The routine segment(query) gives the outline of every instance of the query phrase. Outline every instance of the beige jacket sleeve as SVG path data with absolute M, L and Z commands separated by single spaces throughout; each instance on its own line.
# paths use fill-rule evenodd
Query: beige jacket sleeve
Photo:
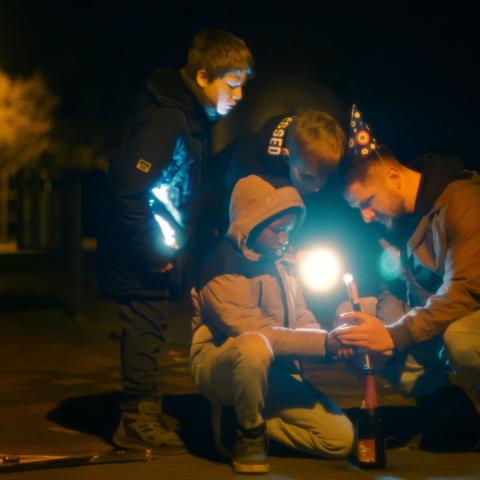
M 265 336 L 269 341 L 275 356 L 289 356 L 301 358 L 316 357 L 323 357 L 325 353 L 326 332 L 322 330 L 305 328 L 293 329 L 276 326 L 275 318 L 264 315 L 258 305 L 253 293 L 248 279 L 240 275 L 229 274 L 219 276 L 208 282 L 199 292 L 199 300 L 202 313 L 202 320 L 216 330 L 221 332 L 226 336 L 237 336 L 249 332 L 258 332 Z
M 443 213 L 443 226 L 444 230 L 441 234 L 445 243 L 444 252 L 437 244 L 437 250 L 445 256 L 445 262 L 443 282 L 438 291 L 430 297 L 424 307 L 412 309 L 395 323 L 388 327 L 397 349 L 404 350 L 409 344 L 424 341 L 444 332 L 451 323 L 471 313 L 480 308 L 480 186 L 472 185 L 455 193 Z

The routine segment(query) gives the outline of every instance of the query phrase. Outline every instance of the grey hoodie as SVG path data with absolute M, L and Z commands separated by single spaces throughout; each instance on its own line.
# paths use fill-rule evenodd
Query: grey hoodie
M 193 333 L 191 359 L 198 355 L 206 346 L 219 345 L 230 337 L 253 331 L 263 334 L 269 341 L 275 357 L 291 357 L 295 358 L 320 357 L 325 355 L 326 331 L 321 329 L 313 314 L 306 307 L 300 286 L 295 278 L 293 258 L 287 254 L 273 262 L 263 258 L 247 246 L 248 238 L 254 228 L 271 217 L 285 210 L 296 209 L 298 224 L 304 219 L 305 207 L 299 194 L 294 187 L 251 175 L 238 181 L 232 193 L 230 205 L 230 225 L 226 238 L 206 262 L 199 282 L 191 292 L 194 310 L 192 325 Z

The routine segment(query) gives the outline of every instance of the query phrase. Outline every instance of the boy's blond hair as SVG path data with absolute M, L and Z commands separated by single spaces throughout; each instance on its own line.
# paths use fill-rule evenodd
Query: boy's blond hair
M 293 130 L 298 149 L 301 155 L 306 161 L 320 163 L 327 168 L 335 168 L 345 153 L 346 136 L 343 130 L 337 121 L 328 113 L 315 110 L 308 110 L 299 113 L 296 117 Z

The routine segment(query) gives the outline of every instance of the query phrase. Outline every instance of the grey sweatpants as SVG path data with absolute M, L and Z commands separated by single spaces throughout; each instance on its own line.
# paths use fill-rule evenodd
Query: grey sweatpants
M 300 451 L 327 458 L 342 458 L 347 456 L 352 448 L 354 439 L 353 426 L 338 406 L 303 380 L 299 372 L 291 362 L 274 361 L 269 341 L 261 334 L 252 332 L 228 339 L 220 346 L 207 345 L 192 359 L 192 374 L 194 382 L 201 393 L 214 402 L 234 406 L 239 424 L 245 428 L 253 428 L 266 421 L 268 437 Z

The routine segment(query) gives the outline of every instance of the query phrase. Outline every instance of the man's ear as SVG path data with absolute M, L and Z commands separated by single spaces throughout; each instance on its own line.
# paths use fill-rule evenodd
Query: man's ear
M 207 73 L 205 69 L 201 69 L 197 71 L 196 78 L 196 82 L 200 88 L 204 88 L 209 82 L 210 84 Z
M 397 168 L 393 167 L 388 167 L 386 173 L 386 180 L 389 185 L 394 189 L 396 190 L 400 190 L 402 185 L 402 179 L 400 173 L 400 172 Z

